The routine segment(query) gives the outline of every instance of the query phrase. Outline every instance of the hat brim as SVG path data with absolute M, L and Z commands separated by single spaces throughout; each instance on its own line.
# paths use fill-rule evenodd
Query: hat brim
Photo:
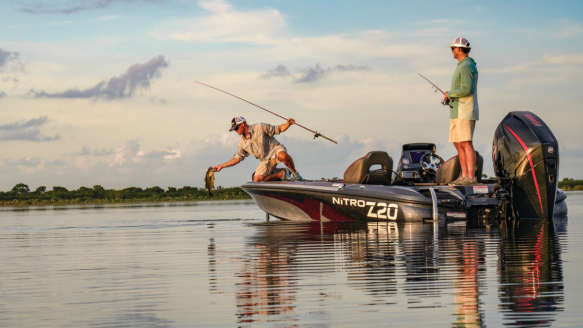
M 241 124 L 234 126 L 231 127 L 229 131 L 233 131 L 238 129 L 240 125 Z
M 448 46 L 448 48 L 462 48 L 471 49 L 471 47 L 463 46 L 457 46 L 451 45 L 453 46 Z

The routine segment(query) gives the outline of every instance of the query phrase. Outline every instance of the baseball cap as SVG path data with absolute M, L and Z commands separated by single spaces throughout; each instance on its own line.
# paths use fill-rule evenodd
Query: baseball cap
M 232 131 L 238 129 L 239 125 L 244 122 L 246 122 L 246 120 L 244 117 L 240 116 L 237 116 L 233 118 L 231 122 L 231 127 L 229 131 Z
M 453 48 L 455 47 L 471 49 L 469 41 L 465 38 L 461 37 L 458 37 L 453 41 L 451 46 L 449 46 L 449 48 Z

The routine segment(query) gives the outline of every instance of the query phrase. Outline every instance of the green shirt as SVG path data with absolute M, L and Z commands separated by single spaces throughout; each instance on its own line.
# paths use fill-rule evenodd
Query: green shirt
M 452 82 L 448 97 L 453 99 L 450 102 L 450 118 L 458 118 L 470 120 L 479 120 L 479 112 L 477 88 L 478 80 L 478 72 L 475 61 L 471 57 L 466 57 L 458 63 L 455 71 L 453 75 Z

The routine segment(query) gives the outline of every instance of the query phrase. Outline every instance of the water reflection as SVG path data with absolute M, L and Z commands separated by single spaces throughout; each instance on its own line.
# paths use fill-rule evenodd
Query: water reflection
M 560 248 L 553 225 L 541 220 L 523 220 L 517 228 L 516 233 L 502 239 L 500 243 L 498 265 L 500 284 L 499 291 L 501 310 L 509 326 L 532 326 L 541 327 L 550 326 L 558 312 L 563 311 L 564 295 L 562 264 L 560 257 Z
M 488 288 L 487 271 L 495 270 L 499 294 L 498 311 L 502 313 L 504 324 L 510 326 L 550 326 L 558 312 L 563 311 L 564 293 L 560 247 L 553 223 L 524 220 L 520 223 L 507 225 L 502 229 L 492 226 L 471 228 L 459 223 L 420 224 L 387 222 L 340 223 L 325 223 L 315 222 L 302 224 L 282 222 L 255 224 L 256 234 L 246 238 L 245 248 L 235 262 L 239 263 L 235 293 L 236 315 L 239 323 L 299 321 L 302 313 L 296 310 L 307 302 L 328 306 L 318 312 L 320 316 L 330 315 L 329 307 L 341 299 L 344 306 L 361 306 L 363 311 L 386 311 L 387 307 L 396 306 L 413 310 L 439 308 L 453 315 L 452 325 L 462 327 L 485 327 L 484 297 Z M 209 269 L 212 273 L 216 247 L 212 241 L 209 247 Z M 332 286 L 344 284 L 356 292 L 337 292 Z M 216 289 L 215 274 L 209 274 L 211 290 Z M 488 268 L 486 258 L 495 259 Z M 364 298 L 354 297 L 363 294 Z

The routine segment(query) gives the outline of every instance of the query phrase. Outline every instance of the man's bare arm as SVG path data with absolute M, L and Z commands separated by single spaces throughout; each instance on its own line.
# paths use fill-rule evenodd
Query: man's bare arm
M 237 158 L 235 157 L 230 160 L 229 161 L 219 165 L 214 166 L 213 171 L 215 172 L 219 172 L 222 168 L 229 167 L 233 166 L 239 163 L 241 161 Z
M 283 132 L 287 130 L 291 125 L 295 124 L 295 120 L 291 118 L 290 117 L 287 121 L 287 123 L 280 125 L 280 132 Z

